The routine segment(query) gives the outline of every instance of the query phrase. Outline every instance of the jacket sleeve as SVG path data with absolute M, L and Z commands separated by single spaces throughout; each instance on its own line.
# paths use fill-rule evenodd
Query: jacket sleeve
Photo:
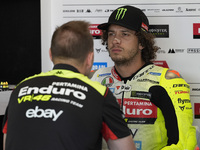
M 192 126 L 193 122 L 193 114 L 191 102 L 190 97 L 190 87 L 184 79 L 180 77 L 171 78 L 167 79 L 168 78 L 163 77 L 160 82 L 160 85 L 165 89 L 168 94 L 170 98 L 175 111 L 175 114 L 177 119 L 178 137 L 178 142 L 176 143 L 168 143 L 168 145 L 161 150 L 183 150 L 185 149 L 190 150 L 194 150 L 195 147 L 197 143 L 196 138 L 196 130 L 194 126 Z M 166 122 L 166 124 L 170 124 L 170 122 Z M 168 139 L 170 138 L 172 137 L 168 137 Z
M 2 127 L 2 133 L 6 134 L 7 132 L 7 116 L 8 108 L 7 106 L 3 120 Z
M 123 138 L 128 136 L 131 134 L 129 129 L 125 121 L 124 120 L 124 115 L 122 111 L 121 112 L 120 107 L 116 99 L 108 88 L 107 87 L 107 91 L 104 96 L 105 101 L 104 99 L 103 109 L 104 107 L 103 114 L 103 121 L 102 130 L 102 134 L 105 140 L 108 141 L 109 139 L 114 140 L 121 138 Z

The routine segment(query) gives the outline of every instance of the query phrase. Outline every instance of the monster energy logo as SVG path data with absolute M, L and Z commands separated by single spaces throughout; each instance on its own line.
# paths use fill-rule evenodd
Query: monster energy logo
M 126 8 L 119 8 L 118 10 L 115 18 L 116 20 L 123 19 L 124 16 L 127 10 Z

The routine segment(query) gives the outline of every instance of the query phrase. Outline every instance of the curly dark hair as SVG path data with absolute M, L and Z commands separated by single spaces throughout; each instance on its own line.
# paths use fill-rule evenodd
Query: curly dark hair
M 145 32 L 146 31 L 140 30 L 142 31 L 138 31 L 137 30 L 136 35 L 138 38 L 139 43 L 145 48 L 142 51 L 142 58 L 145 62 L 146 63 L 152 63 L 152 61 L 156 59 L 156 52 L 161 48 L 157 46 L 155 46 L 155 36 L 153 34 Z M 101 37 L 102 39 L 102 44 L 105 45 L 106 45 L 106 49 L 108 49 L 107 46 L 108 35 L 108 31 L 107 30 L 103 30 L 102 33 L 103 33 Z

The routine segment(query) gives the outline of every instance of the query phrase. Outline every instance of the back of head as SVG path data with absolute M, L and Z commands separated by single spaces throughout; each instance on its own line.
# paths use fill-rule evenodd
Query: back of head
M 82 63 L 85 59 L 87 57 L 88 53 L 93 51 L 93 38 L 89 30 L 89 23 L 84 21 L 71 21 L 69 22 L 64 24 L 56 29 L 53 34 L 51 42 L 51 49 L 52 57 L 53 61 L 58 60 L 62 60 L 73 59 L 80 63 Z

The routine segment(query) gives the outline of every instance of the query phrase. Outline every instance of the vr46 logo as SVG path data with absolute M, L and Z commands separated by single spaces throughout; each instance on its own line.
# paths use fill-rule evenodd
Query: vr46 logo
M 38 95 L 34 96 L 34 94 L 32 95 L 27 95 L 20 98 L 18 98 L 18 103 L 21 104 L 19 103 L 29 101 L 32 102 L 33 100 L 40 101 L 49 101 L 52 96 L 53 95 Z

